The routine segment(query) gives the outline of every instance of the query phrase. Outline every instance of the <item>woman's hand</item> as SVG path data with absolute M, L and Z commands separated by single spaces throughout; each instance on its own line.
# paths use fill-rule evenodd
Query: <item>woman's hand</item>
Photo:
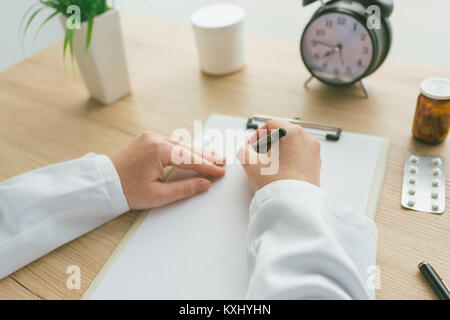
M 181 168 L 190 169 L 209 176 L 222 176 L 226 173 L 223 167 L 225 159 L 209 152 L 193 149 L 153 132 L 147 132 L 142 134 L 134 140 L 124 149 L 112 156 L 111 160 L 120 178 L 124 193 L 130 208 L 135 209 L 142 209 L 158 207 L 177 200 L 190 197 L 200 192 L 207 191 L 211 185 L 210 181 L 204 178 L 197 177 L 171 182 L 163 182 L 165 166 L 176 166 Z M 189 159 L 180 164 L 172 159 L 172 154 L 182 155 L 183 160 Z
M 241 148 L 238 153 L 238 157 L 247 173 L 251 185 L 254 191 L 256 191 L 268 184 L 278 180 L 289 179 L 302 180 L 318 186 L 320 185 L 320 170 L 321 166 L 320 149 L 320 143 L 303 129 L 300 125 L 293 124 L 285 121 L 269 121 L 265 125 L 258 129 L 254 135 L 249 139 L 248 143 Z M 279 148 L 278 159 L 278 170 L 273 174 L 262 174 L 262 170 L 270 161 L 274 161 L 272 148 L 267 154 L 258 154 L 250 145 L 262 136 L 269 134 L 274 130 L 278 130 L 280 128 L 286 128 L 286 136 L 277 143 Z M 257 159 L 252 163 L 248 159 Z

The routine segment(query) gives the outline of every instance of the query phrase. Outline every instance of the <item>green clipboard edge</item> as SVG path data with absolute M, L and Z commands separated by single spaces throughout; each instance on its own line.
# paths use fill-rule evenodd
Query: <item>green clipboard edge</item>
M 386 138 L 382 138 L 380 149 L 373 180 L 371 185 L 370 192 L 365 214 L 369 218 L 375 221 L 375 217 L 377 212 L 378 205 L 382 190 L 383 183 L 385 176 L 390 149 L 391 144 L 390 139 Z
M 375 218 L 379 201 L 381 195 L 382 187 L 385 175 L 390 148 L 390 139 L 375 136 L 382 139 L 380 150 L 372 183 L 370 190 L 370 194 L 366 208 L 365 216 L 375 221 Z M 150 210 L 140 213 L 120 242 L 98 274 L 81 298 L 83 300 L 89 300 L 112 266 L 128 243 L 131 238 L 144 220 Z M 172 168 L 169 172 L 164 180 L 169 180 L 174 174 L 176 168 Z M 364 135 L 368 137 L 372 135 Z

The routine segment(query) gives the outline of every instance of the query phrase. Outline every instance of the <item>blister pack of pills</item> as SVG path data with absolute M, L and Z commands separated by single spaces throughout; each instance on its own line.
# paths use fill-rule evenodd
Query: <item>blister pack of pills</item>
M 431 156 L 408 153 L 405 160 L 404 169 L 402 200 L 402 206 L 406 208 L 414 210 L 439 214 L 443 213 L 445 209 L 445 161 L 444 157 L 438 156 Z

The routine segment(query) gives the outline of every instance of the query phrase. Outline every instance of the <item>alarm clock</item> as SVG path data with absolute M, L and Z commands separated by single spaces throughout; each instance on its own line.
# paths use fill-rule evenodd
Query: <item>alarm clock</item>
M 326 2 L 322 1 L 322 5 L 313 15 L 311 19 L 307 24 L 301 38 L 300 45 L 300 52 L 304 63 L 311 74 L 311 79 L 315 78 L 329 85 L 340 86 L 347 86 L 359 81 L 371 74 L 382 64 L 387 56 L 391 46 L 392 36 L 392 29 L 388 18 L 393 10 L 393 0 L 334 0 Z M 317 0 L 303 0 L 303 6 L 307 6 Z M 368 94 L 362 82 L 361 83 L 366 94 Z

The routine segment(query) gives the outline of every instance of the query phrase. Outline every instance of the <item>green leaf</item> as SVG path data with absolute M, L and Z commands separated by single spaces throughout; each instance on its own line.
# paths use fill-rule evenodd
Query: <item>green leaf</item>
M 65 39 L 64 37 L 63 53 L 63 57 L 67 56 L 66 55 L 66 52 L 67 46 L 69 42 L 70 38 L 70 34 L 73 33 L 73 29 L 66 28 Z
M 64 69 L 67 74 L 66 67 L 66 53 L 67 47 L 70 42 L 70 38 L 72 37 L 74 30 L 75 29 L 71 29 L 67 28 L 66 29 L 64 40 L 63 51 L 63 55 Z
M 99 14 L 106 11 L 107 6 L 107 2 L 108 1 L 104 0 L 100 2 L 100 5 L 98 14 Z
M 59 13 L 59 12 L 60 11 L 56 10 L 46 18 L 40 25 L 35 33 L 35 34 L 33 38 L 33 43 L 35 43 L 36 39 L 37 36 L 39 32 L 45 24 Z
M 92 35 L 93 23 L 94 25 L 95 12 L 91 12 L 88 17 L 87 28 L 86 41 L 85 50 L 85 54 L 87 54 L 90 46 Z
M 19 34 L 18 38 L 19 46 L 21 46 L 22 50 L 22 53 L 25 57 L 25 41 L 24 36 L 22 30 L 24 26 L 24 23 L 26 18 L 33 8 L 34 8 L 40 4 L 38 3 L 31 5 L 25 12 L 21 20 L 19 27 Z
M 34 12 L 30 17 L 24 29 L 23 34 L 23 41 L 25 40 L 26 33 L 31 23 L 34 19 L 39 13 L 40 12 L 44 9 L 46 8 L 44 7 L 42 7 L 38 9 L 34 11 Z M 24 47 L 24 43 L 23 42 L 23 47 Z
M 72 65 L 72 69 L 75 77 L 76 77 L 76 70 L 74 60 L 74 37 L 75 29 L 71 29 L 74 31 L 71 33 L 70 40 L 70 52 Z
M 86 55 L 91 45 L 92 40 L 93 28 L 95 17 L 102 14 L 110 9 L 108 0 L 37 0 L 37 2 L 29 7 L 25 12 L 20 23 L 19 34 L 19 42 L 21 39 L 23 51 L 25 47 L 25 38 L 31 24 L 43 9 L 49 8 L 53 9 L 51 14 L 47 16 L 37 29 L 36 33 L 34 34 L 33 41 L 35 41 L 37 36 L 45 24 L 46 24 L 59 13 L 67 17 L 71 15 L 67 15 L 67 8 L 72 5 L 77 5 L 80 9 L 80 23 L 87 22 L 85 52 Z M 66 27 L 64 39 L 63 53 L 64 67 L 66 70 L 66 64 L 65 60 L 68 47 L 70 48 L 70 53 L 72 61 L 72 65 L 75 74 L 74 55 L 74 36 L 75 30 L 71 30 Z M 114 0 L 113 1 L 112 7 L 116 6 Z
M 33 8 L 34 8 L 40 4 L 38 3 L 34 3 L 36 4 L 31 5 L 25 12 L 21 20 L 19 28 L 20 35 L 22 34 L 21 32 L 23 28 L 23 24 L 24 24 L 26 18 Z

